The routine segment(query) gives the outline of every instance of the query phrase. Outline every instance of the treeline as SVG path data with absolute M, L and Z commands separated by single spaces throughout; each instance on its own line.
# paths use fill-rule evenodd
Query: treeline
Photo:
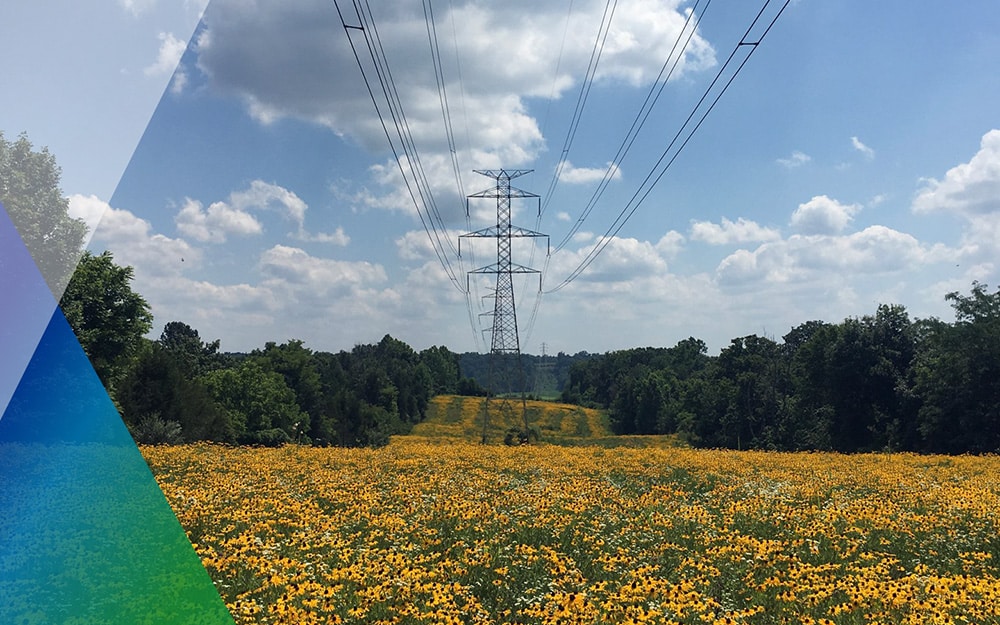
M 428 400 L 437 393 L 458 393 L 460 381 L 457 356 L 443 347 L 433 347 L 418 353 L 403 342 L 386 335 L 377 345 L 358 345 L 351 350 L 337 353 L 311 351 L 298 339 L 279 344 L 270 342 L 248 354 L 219 354 L 219 342 L 204 343 L 196 330 L 181 322 L 168 322 L 158 340 L 146 342 L 115 386 L 113 394 L 126 423 L 139 443 L 174 443 L 201 440 L 272 446 L 290 442 L 345 446 L 381 446 L 388 443 L 390 435 L 406 433 L 425 417 Z
M 574 365 L 561 399 L 608 409 L 613 429 L 620 434 L 678 434 L 695 446 L 742 449 L 939 452 L 948 454 L 1000 452 L 1000 289 L 990 294 L 984 284 L 974 283 L 970 294 L 951 293 L 946 296 L 956 315 L 953 324 L 933 319 L 911 320 L 903 306 L 880 305 L 874 315 L 846 319 L 838 324 L 810 321 L 793 328 L 780 342 L 756 334 L 735 339 L 715 357 L 709 357 L 704 342 L 690 337 L 671 348 L 646 348 L 613 352 Z
M 421 352 L 388 335 L 375 345 L 356 345 L 352 350 L 336 353 L 313 351 L 296 339 L 280 344 L 270 342 L 248 354 L 220 353 L 220 340 L 205 342 L 194 328 L 180 321 L 167 322 L 158 340 L 146 339 L 154 319 L 144 298 L 131 289 L 132 268 L 118 266 L 109 252 L 97 256 L 85 251 L 60 302 L 61 309 L 135 440 L 140 443 L 179 443 L 203 440 L 230 443 L 275 446 L 290 442 L 319 445 L 356 446 L 383 446 L 391 435 L 405 433 L 424 418 L 430 397 L 440 393 L 482 393 L 482 389 L 473 381 L 461 378 L 457 354 L 437 345 Z
M 335 353 L 312 351 L 298 339 L 279 344 L 269 342 L 248 354 L 221 354 L 219 340 L 204 342 L 196 329 L 178 320 L 167 323 L 157 341 L 145 338 L 154 321 L 146 300 L 132 289 L 133 269 L 117 265 L 108 251 L 98 255 L 84 252 L 60 301 L 60 307 L 135 440 L 140 443 L 179 443 L 204 440 L 229 443 L 275 446 L 287 443 L 346 446 L 383 446 L 391 435 L 405 433 L 424 418 L 429 399 L 436 394 L 484 394 L 477 383 L 460 376 L 459 357 L 444 347 L 432 347 L 418 353 L 408 345 L 387 335 L 376 345 L 357 345 L 350 351 Z

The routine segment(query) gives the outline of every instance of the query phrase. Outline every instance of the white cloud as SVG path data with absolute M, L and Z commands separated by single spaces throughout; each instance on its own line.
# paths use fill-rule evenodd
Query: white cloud
M 311 242 L 329 243 L 338 246 L 348 246 L 351 240 L 342 227 L 338 226 L 333 233 L 311 233 L 303 232 L 293 235 L 293 238 L 300 240 Z
M 186 42 L 176 38 L 172 33 L 162 32 L 158 35 L 160 45 L 156 61 L 152 64 L 144 68 L 143 73 L 148 76 L 160 76 L 172 74 L 176 69 L 187 46 Z
M 396 239 L 395 243 L 400 258 L 407 261 L 418 260 L 425 262 L 436 259 L 434 248 L 427 234 L 422 230 L 407 231 L 403 236 Z M 462 243 L 463 254 L 468 256 L 473 242 L 465 239 Z M 457 243 L 459 233 L 445 233 L 443 237 L 453 236 Z
M 228 234 L 243 235 L 257 235 L 263 233 L 263 226 L 254 216 L 242 210 L 230 206 L 222 202 L 214 202 L 205 210 L 199 201 L 186 198 L 184 205 L 175 217 L 175 222 L 180 233 L 202 242 L 224 243 Z
M 610 162 L 603 168 L 579 168 L 574 166 L 568 159 L 564 164 L 560 177 L 560 181 L 571 184 L 584 184 L 601 181 L 607 175 L 610 169 L 610 180 L 621 180 L 621 172 L 617 165 Z
M 796 168 L 805 164 L 811 161 L 811 157 L 803 152 L 797 151 L 793 151 L 792 155 L 787 158 L 781 158 L 777 159 L 777 163 L 789 169 Z
M 279 185 L 253 180 L 246 189 L 232 192 L 226 202 L 221 201 L 213 202 L 206 210 L 200 201 L 187 198 L 175 218 L 178 230 L 183 234 L 202 242 L 222 243 L 226 241 L 228 235 L 240 235 L 244 236 L 261 234 L 264 229 L 262 224 L 251 212 L 273 211 L 296 224 L 296 231 L 289 233 L 290 237 L 301 241 L 327 243 L 343 247 L 350 243 L 350 238 L 341 226 L 331 233 L 313 233 L 306 230 L 305 219 L 308 206 L 297 194 Z
M 576 281 L 592 283 L 599 282 L 612 289 L 622 287 L 630 280 L 634 278 L 666 273 L 668 269 L 668 260 L 676 251 L 676 233 L 668 233 L 656 244 L 631 238 L 612 237 L 603 250 Z M 566 277 L 581 263 L 600 241 L 599 239 L 574 251 L 565 250 L 552 256 L 549 276 Z M 555 286 L 550 283 L 547 287 Z
M 713 245 L 727 245 L 737 243 L 772 241 L 780 238 L 780 232 L 775 229 L 762 226 L 753 221 L 740 218 L 735 222 L 723 217 L 720 224 L 707 221 L 693 221 L 691 226 L 690 239 L 696 241 L 701 241 Z
M 105 203 L 101 220 L 92 237 L 93 242 L 102 244 L 113 253 L 118 264 L 134 266 L 137 280 L 168 276 L 175 276 L 200 266 L 202 259 L 202 252 L 182 239 L 175 239 L 154 233 L 151 224 L 147 221 L 137 217 L 127 210 L 113 208 Z M 87 199 L 88 211 L 95 211 L 97 206 L 93 199 Z
M 262 253 L 259 265 L 262 273 L 267 277 L 280 280 L 294 286 L 296 291 L 301 294 L 325 295 L 331 292 L 338 292 L 385 282 L 387 278 L 384 268 L 380 265 L 362 261 L 358 262 L 342 261 L 311 256 L 302 249 L 281 245 L 276 245 Z
M 87 225 L 88 229 L 87 240 L 83 243 L 86 245 L 98 227 L 101 218 L 108 207 L 107 203 L 94 195 L 85 196 L 80 194 L 73 194 L 68 197 L 68 215 L 72 218 L 81 220 Z
M 556 218 L 560 221 L 567 222 L 572 219 L 569 213 L 565 211 L 560 211 L 556 214 Z
M 808 202 L 799 205 L 791 217 L 791 226 L 803 234 L 835 234 L 844 231 L 847 226 L 861 207 L 856 204 L 843 204 L 825 195 L 812 197 Z
M 917 212 L 947 211 L 957 213 L 966 217 L 980 216 L 1000 212 L 1000 130 L 993 128 L 982 137 L 979 151 L 966 163 L 960 164 L 947 171 L 943 180 L 929 179 L 918 193 L 912 205 L 913 210 Z
M 655 249 L 667 258 L 674 258 L 683 248 L 685 237 L 681 234 L 673 230 L 671 230 L 664 235 L 655 245 Z
M 857 136 L 851 136 L 851 142 L 854 149 L 860 152 L 868 159 L 874 158 L 875 154 L 874 150 L 868 146 L 863 143 Z
M 169 88 L 171 93 L 176 95 L 182 93 L 188 81 L 188 77 L 185 71 L 179 67 L 173 76 L 170 83 Z
M 267 183 L 261 180 L 253 180 L 246 190 L 233 192 L 230 196 L 230 203 L 237 209 L 243 211 L 254 209 L 259 210 L 276 210 L 284 214 L 295 222 L 301 228 L 304 223 L 307 204 L 293 192 L 276 184 Z
M 596 0 L 576 2 L 568 24 L 564 6 L 520 0 L 502 5 L 460 0 L 442 7 L 435 15 L 439 25 L 448 26 L 449 37 L 441 42 L 442 72 L 450 103 L 450 119 L 458 140 L 457 155 L 463 169 L 525 166 L 535 161 L 546 147 L 546 140 L 525 104 L 528 98 L 560 98 L 579 86 L 586 71 L 606 3 Z M 385 151 L 385 134 L 366 91 L 335 7 L 325 0 L 302 0 L 292 3 L 275 0 L 215 0 L 208 6 L 197 45 L 199 66 L 209 80 L 209 89 L 243 98 L 249 113 L 265 124 L 290 116 L 321 124 L 375 152 Z M 440 99 L 429 54 L 425 18 L 419 7 L 401 0 L 391 0 L 373 5 L 374 18 L 413 139 L 435 196 L 454 186 L 450 146 L 442 129 Z M 637 86 L 649 84 L 658 74 L 684 24 L 687 8 L 682 1 L 620 0 L 597 73 L 597 89 L 622 81 Z M 373 178 L 392 191 L 371 194 L 372 205 L 413 215 L 413 207 L 394 163 L 373 173 Z M 698 32 L 694 34 L 673 79 L 716 65 L 714 49 Z M 598 172 L 587 168 L 569 170 L 567 182 L 591 180 Z M 358 45 L 364 45 L 360 32 L 350 31 Z M 460 205 L 442 197 L 439 206 Z M 552 35 L 567 31 L 566 40 Z
M 913 269 L 927 264 L 953 261 L 961 252 L 941 246 L 929 246 L 921 243 L 911 235 L 876 224 L 853 234 L 836 236 L 818 235 L 793 235 L 787 239 L 763 244 L 753 251 L 743 249 L 738 250 L 721 261 L 717 269 L 717 277 L 722 285 L 743 286 L 758 282 L 781 283 L 814 281 L 829 277 L 865 274 L 875 275 Z

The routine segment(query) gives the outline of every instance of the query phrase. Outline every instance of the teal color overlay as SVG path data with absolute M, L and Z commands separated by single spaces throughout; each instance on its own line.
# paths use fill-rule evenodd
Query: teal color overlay
M 0 219 L 0 283 L 18 288 L 0 293 L 0 324 L 15 322 L 46 309 L 49 320 L 12 395 L 0 421 L 0 625 L 61 624 L 230 624 L 234 622 L 69 326 L 49 294 L 49 306 L 41 310 L 35 297 L 46 286 L 33 263 L 25 263 L 23 243 L 10 237 L 10 223 L 4 212 Z M 9 331 L 0 335 L 0 359 L 23 357 L 24 341 Z M 2 369 L 0 375 L 14 375 L 14 369 Z

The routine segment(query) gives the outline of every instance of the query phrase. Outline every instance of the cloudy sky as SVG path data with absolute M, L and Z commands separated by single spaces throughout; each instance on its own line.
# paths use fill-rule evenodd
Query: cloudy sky
M 943 9 L 926 3 L 798 0 L 789 4 L 757 47 L 738 44 L 758 41 L 783 3 L 773 1 L 750 28 L 763 3 L 656 0 L 488 3 L 460 0 L 386 0 L 359 17 L 350 2 L 323 0 L 132 0 L 73 2 L 47 0 L 4 7 L 0 35 L 3 63 L 0 129 L 9 140 L 22 131 L 57 155 L 72 212 L 96 224 L 91 245 L 136 268 L 135 288 L 152 304 L 156 334 L 170 320 L 185 321 L 230 352 L 299 337 L 314 349 L 340 350 L 390 334 L 419 349 L 443 344 L 455 351 L 489 350 L 490 285 L 465 273 L 493 262 L 490 240 L 464 240 L 458 257 L 459 234 L 495 223 L 495 202 L 464 199 L 495 184 L 475 169 L 533 170 L 512 183 L 541 199 L 514 202 L 514 223 L 551 237 L 516 242 L 513 260 L 543 273 L 515 281 L 522 349 L 530 353 L 669 346 L 690 335 L 704 339 L 714 354 L 734 337 L 755 333 L 780 338 L 795 324 L 871 314 L 880 303 L 904 304 L 913 316 L 952 318 L 943 295 L 978 282 L 1000 283 L 1000 86 L 994 65 L 1000 56 L 1000 8 L 988 0 Z M 376 42 L 405 122 L 408 161 L 369 52 Z M 692 129 L 744 59 L 746 63 L 693 135 Z

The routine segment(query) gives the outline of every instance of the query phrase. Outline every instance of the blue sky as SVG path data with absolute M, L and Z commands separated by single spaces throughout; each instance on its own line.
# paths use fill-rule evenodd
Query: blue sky
M 0 101 L 0 128 L 9 139 L 22 131 L 57 155 L 73 213 L 99 223 L 90 246 L 136 268 L 135 288 L 149 300 L 156 318 L 155 336 L 167 321 L 182 320 L 233 352 L 298 337 L 315 349 L 340 350 L 390 334 L 420 349 L 442 343 L 455 351 L 487 350 L 488 283 L 474 283 L 468 298 L 447 276 L 410 200 L 332 2 L 124 0 L 118 2 L 30 3 L 3 9 L 0 48 L 6 58 L 31 58 L 31 64 L 3 64 L 0 80 L 20 97 Z M 914 317 L 951 317 L 944 293 L 1000 282 L 1000 86 L 994 65 L 1000 56 L 1000 7 L 983 0 L 942 7 L 928 3 L 792 1 L 692 139 L 608 246 L 573 282 L 536 300 L 537 277 L 515 281 L 524 352 L 596 352 L 647 345 L 669 346 L 690 335 L 704 339 L 714 354 L 734 337 L 755 333 L 779 338 L 798 323 L 872 314 L 879 303 L 904 304 Z M 491 262 L 486 242 L 458 259 L 450 252 L 460 233 L 490 225 L 495 205 L 474 201 L 467 222 L 463 196 L 491 186 L 472 169 L 534 169 L 513 184 L 545 197 L 562 156 L 561 177 L 537 223 L 534 204 L 515 203 L 515 223 L 550 234 L 554 249 L 572 230 L 613 158 L 682 28 L 692 2 L 618 0 L 593 83 L 568 152 L 562 150 L 608 2 L 534 3 L 431 2 L 462 187 L 457 184 L 421 2 L 373 2 L 373 15 L 443 226 L 444 251 L 462 288 L 465 271 Z M 543 290 L 550 291 L 572 273 L 629 201 L 733 49 L 762 4 L 717 0 L 697 4 L 698 30 L 606 191 L 567 243 L 546 260 L 544 247 L 515 246 L 515 261 L 544 270 Z

